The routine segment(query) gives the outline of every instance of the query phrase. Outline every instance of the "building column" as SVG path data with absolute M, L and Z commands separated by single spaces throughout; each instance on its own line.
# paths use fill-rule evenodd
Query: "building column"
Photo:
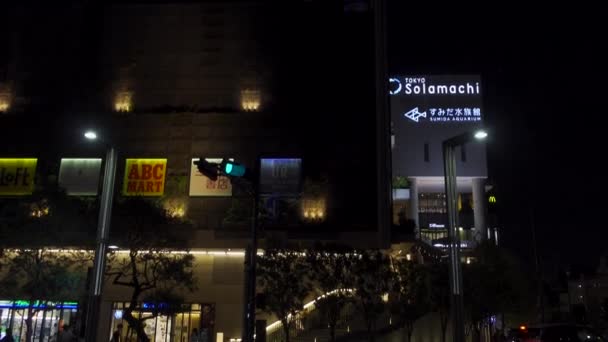
M 486 221 L 486 210 L 485 187 L 485 178 L 473 178 L 472 181 L 473 208 L 474 214 L 474 221 L 475 229 L 479 236 L 482 241 L 488 239 L 488 231 Z
M 409 218 L 414 220 L 416 229 L 419 229 L 419 217 L 418 213 L 419 209 L 418 199 L 418 195 L 417 178 L 409 178 L 410 193 Z

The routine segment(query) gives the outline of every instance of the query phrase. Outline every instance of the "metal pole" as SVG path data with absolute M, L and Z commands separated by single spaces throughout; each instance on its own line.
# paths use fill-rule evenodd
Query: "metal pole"
M 539 301 L 541 318 L 540 317 L 541 323 L 545 323 L 545 306 L 544 299 L 543 282 L 539 255 L 537 249 L 535 222 L 533 207 L 530 205 L 530 223 L 534 255 L 536 272 L 537 276 Z
M 251 240 L 250 245 L 246 253 L 246 260 L 245 265 L 246 269 L 245 290 L 245 296 L 243 336 L 243 342 L 254 342 L 256 311 L 256 279 L 257 257 L 257 243 L 259 192 L 259 178 L 257 178 L 251 183 L 253 201 L 252 205 L 253 213 L 251 228 Z M 260 164 L 260 158 L 256 159 L 256 177 L 259 177 Z
M 458 232 L 457 201 L 456 172 L 455 145 L 444 142 L 443 148 L 445 187 L 447 207 L 448 221 L 449 259 L 450 263 L 449 272 L 450 279 L 451 301 L 453 329 L 453 342 L 464 342 L 464 321 L 463 298 L 460 253 L 460 241 Z
M 254 196 L 253 210 L 252 235 L 252 239 L 250 251 L 250 263 L 249 286 L 249 309 L 248 313 L 249 341 L 253 342 L 254 338 L 256 311 L 256 284 L 257 252 L 257 246 L 258 206 L 258 192 L 256 188 Z
M 391 240 L 390 234 L 391 230 L 390 218 L 391 216 L 391 176 L 390 172 L 391 168 L 391 161 L 390 118 L 388 112 L 388 72 L 386 52 L 386 0 L 375 0 L 372 2 L 374 14 L 374 25 L 376 93 L 376 133 L 377 195 L 377 220 L 379 236 L 379 244 L 382 248 L 390 246 Z
M 99 319 L 100 306 L 106 259 L 106 253 L 110 227 L 113 196 L 116 166 L 116 151 L 113 147 L 109 147 L 106 153 L 106 160 L 104 170 L 103 182 L 98 223 L 97 237 L 93 271 L 93 281 L 90 290 L 86 321 L 87 320 L 85 337 L 86 341 L 96 341 L 97 324 Z

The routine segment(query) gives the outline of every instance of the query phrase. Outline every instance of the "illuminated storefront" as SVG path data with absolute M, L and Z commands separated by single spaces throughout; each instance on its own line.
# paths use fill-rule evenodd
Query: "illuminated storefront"
M 161 303 L 159 308 L 155 307 L 155 304 L 147 303 L 143 303 L 142 307 L 133 312 L 133 316 L 138 319 L 144 319 L 144 329 L 148 337 L 151 341 L 158 342 L 190 341 L 190 337 L 195 328 L 202 335 L 206 336 L 206 341 L 213 341 L 215 324 L 215 304 L 184 304 L 178 307 L 170 310 Z M 122 327 L 120 331 L 121 341 L 136 341 L 136 333 L 134 329 L 130 329 L 124 317 L 124 310 L 129 307 L 129 303 L 123 303 L 119 302 L 113 304 L 112 312 L 111 333 Z
M 26 321 L 30 307 L 33 314 L 32 329 L 33 327 L 33 342 L 38 342 L 54 340 L 59 332 L 63 330 L 64 326 L 76 324 L 78 305 L 78 302 L 58 302 L 36 301 L 30 306 L 30 302 L 24 300 L 8 301 L 0 301 L 0 338 L 4 337 L 7 330 L 12 332 L 13 337 L 17 341 L 26 341 Z

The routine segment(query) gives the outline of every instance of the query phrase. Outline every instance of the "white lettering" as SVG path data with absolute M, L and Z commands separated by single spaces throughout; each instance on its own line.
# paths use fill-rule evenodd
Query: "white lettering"
M 390 95 L 394 95 L 402 93 L 409 95 L 413 94 L 418 95 L 424 95 L 428 94 L 433 95 L 480 95 L 480 86 L 479 82 L 473 83 L 469 82 L 446 84 L 427 84 L 425 77 L 407 77 L 402 79 L 394 78 L 389 78 L 389 91 Z

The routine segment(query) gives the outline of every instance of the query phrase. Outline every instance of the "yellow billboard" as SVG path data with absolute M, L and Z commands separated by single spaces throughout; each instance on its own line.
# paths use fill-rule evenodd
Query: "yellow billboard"
M 15 196 L 30 195 L 34 190 L 34 180 L 37 163 L 37 158 L 0 158 L 0 196 Z
M 166 168 L 167 159 L 135 159 L 126 159 L 126 165 L 122 192 L 124 196 L 162 196 L 164 192 Z

